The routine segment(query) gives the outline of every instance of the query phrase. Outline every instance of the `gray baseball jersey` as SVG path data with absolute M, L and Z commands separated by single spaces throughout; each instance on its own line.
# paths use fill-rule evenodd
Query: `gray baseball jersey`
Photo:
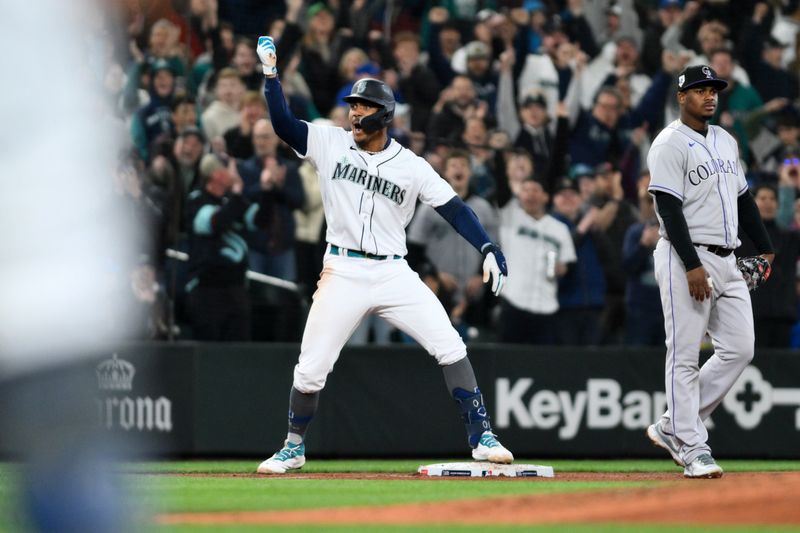
M 668 237 L 662 220 L 660 240 L 654 252 L 655 274 L 659 287 L 665 322 L 666 350 L 665 384 L 668 407 L 659 423 L 666 433 L 675 435 L 680 443 L 680 458 L 687 465 L 710 450 L 707 443 L 708 435 L 704 422 L 722 400 L 752 357 L 754 344 L 753 323 L 749 294 L 731 250 L 738 246 L 738 196 L 749 192 L 740 163 L 737 142 L 719 126 L 709 126 L 705 137 L 677 120 L 667 126 L 656 138 L 648 155 L 648 164 L 651 174 L 650 193 L 664 192 L 680 199 L 692 242 L 700 245 L 715 245 L 723 248 L 715 253 L 702 246 L 696 247 L 699 258 L 711 281 L 712 297 L 700 303 L 689 292 L 686 270 Z M 699 347 L 707 332 L 710 336 L 716 353 L 698 371 Z
M 662 130 L 654 141 L 647 158 L 651 176 L 649 191 L 665 192 L 675 196 L 683 202 L 683 209 L 692 242 L 720 246 L 732 249 L 739 246 L 737 197 L 748 188 L 739 160 L 737 142 L 721 127 L 710 125 L 706 138 L 677 119 Z M 663 222 L 659 217 L 661 224 L 661 237 L 667 237 Z

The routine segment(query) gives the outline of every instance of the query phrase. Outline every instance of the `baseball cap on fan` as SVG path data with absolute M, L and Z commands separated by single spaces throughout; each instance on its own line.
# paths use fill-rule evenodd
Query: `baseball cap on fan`
M 489 48 L 485 43 L 476 40 L 469 43 L 466 48 L 466 53 L 467 59 L 487 59 L 491 57 L 491 52 Z
M 579 192 L 579 188 L 576 180 L 565 177 L 561 177 L 557 182 L 554 188 L 554 194 L 557 194 L 563 191 L 570 191 Z
M 313 4 L 308 8 L 306 15 L 309 19 L 313 17 L 322 11 L 328 12 L 329 14 L 333 14 L 333 12 L 329 6 L 324 2 L 320 1 Z
M 547 102 L 545 97 L 542 93 L 538 92 L 531 92 L 523 99 L 521 103 L 521 107 L 527 107 L 528 105 L 532 105 L 537 104 L 547 109 Z
M 728 82 L 718 77 L 716 72 L 710 67 L 705 65 L 689 66 L 680 73 L 677 80 L 678 84 L 678 91 L 685 91 L 692 87 L 710 85 L 719 90 L 723 90 L 728 86 Z

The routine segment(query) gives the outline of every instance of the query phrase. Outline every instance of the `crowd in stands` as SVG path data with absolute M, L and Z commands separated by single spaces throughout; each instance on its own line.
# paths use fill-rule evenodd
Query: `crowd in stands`
M 508 258 L 509 278 L 499 299 L 486 292 L 480 276 L 481 256 L 430 208 L 420 206 L 408 228 L 408 261 L 443 302 L 457 330 L 468 340 L 542 344 L 662 346 L 665 332 L 651 254 L 659 237 L 645 160 L 651 139 L 677 116 L 677 74 L 688 65 L 707 64 L 731 84 L 720 95 L 713 123 L 726 128 L 739 141 L 741 164 L 778 253 L 770 282 L 753 294 L 757 344 L 799 348 L 797 259 L 800 254 L 800 0 L 331 0 L 309 4 L 301 0 L 119 0 L 116 15 L 107 21 L 109 32 L 119 36 L 109 52 L 106 113 L 128 129 L 130 146 L 120 159 L 116 188 L 153 239 L 141 245 L 142 264 L 133 277 L 134 296 L 142 307 L 141 337 L 248 340 L 271 319 L 251 314 L 246 270 L 290 283 L 292 297 L 306 302 L 312 297 L 325 249 L 325 225 L 316 172 L 275 135 L 265 106 L 262 71 L 254 47 L 259 34 L 276 39 L 279 75 L 292 113 L 303 120 L 348 127 L 345 97 L 358 78 L 379 77 L 393 89 L 398 104 L 390 135 L 430 163 L 476 213 Z M 353 342 L 403 342 L 408 340 L 378 320 L 369 320 L 355 333 Z M 746 237 L 738 254 L 752 253 Z

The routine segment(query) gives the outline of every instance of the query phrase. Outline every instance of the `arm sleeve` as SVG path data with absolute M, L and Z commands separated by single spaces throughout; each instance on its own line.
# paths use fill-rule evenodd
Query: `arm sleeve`
M 739 224 L 744 232 L 753 242 L 759 254 L 769 254 L 774 253 L 774 249 L 751 193 L 748 191 L 740 195 L 737 200 Z
M 472 209 L 468 206 L 456 195 L 451 200 L 435 209 L 460 235 L 477 249 L 482 252 L 482 248 L 487 244 L 492 243 L 491 239 L 483 227 Z
M 298 120 L 289 109 L 286 103 L 280 82 L 277 76 L 272 78 L 266 78 L 265 89 L 264 89 L 272 123 L 277 135 L 299 154 L 304 157 L 307 153 L 308 126 L 305 122 Z
M 702 264 L 692 243 L 687 224 L 682 211 L 682 201 L 670 193 L 655 191 L 655 201 L 656 209 L 662 220 L 667 236 L 684 264 L 686 272 L 703 265 Z

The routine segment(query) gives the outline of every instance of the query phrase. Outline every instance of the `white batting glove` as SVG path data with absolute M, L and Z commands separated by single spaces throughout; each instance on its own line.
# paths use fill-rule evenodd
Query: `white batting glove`
M 499 247 L 491 243 L 487 243 L 481 250 L 485 257 L 483 264 L 483 279 L 484 283 L 488 282 L 491 276 L 492 281 L 492 285 L 491 289 L 495 296 L 499 295 L 503 287 L 504 281 L 508 274 L 505 257 Z
M 277 60 L 275 43 L 270 36 L 262 36 L 258 38 L 257 53 L 262 64 L 263 73 L 268 77 L 273 77 L 277 76 L 277 71 L 276 64 Z

